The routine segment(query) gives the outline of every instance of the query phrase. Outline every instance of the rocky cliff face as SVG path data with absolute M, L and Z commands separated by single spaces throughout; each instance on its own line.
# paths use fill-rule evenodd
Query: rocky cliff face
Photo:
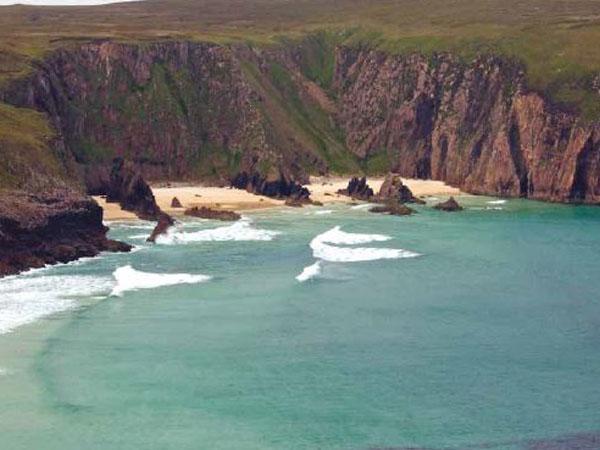
M 600 123 L 586 125 L 575 114 L 556 107 L 539 94 L 527 90 L 525 73 L 518 63 L 495 57 L 483 57 L 467 62 L 451 55 L 394 55 L 351 47 L 324 47 L 321 42 L 266 49 L 171 41 L 155 43 L 131 44 L 100 42 L 60 49 L 39 63 L 33 75 L 12 82 L 1 95 L 5 102 L 46 112 L 57 135 L 55 142 L 67 170 L 76 169 L 92 191 L 114 157 L 121 156 L 134 161 L 147 179 L 199 179 L 226 182 L 241 174 L 254 174 L 261 179 L 305 181 L 309 172 L 357 172 L 361 165 L 412 177 L 440 179 L 470 192 L 567 202 L 600 203 Z
M 137 163 L 147 179 L 209 179 L 224 182 L 240 170 L 252 171 L 257 169 L 289 172 L 297 177 L 305 176 L 302 166 L 316 165 L 310 149 L 282 134 L 282 130 L 275 128 L 264 106 L 264 98 L 251 81 L 248 72 L 256 71 L 260 79 L 259 56 L 250 51 L 238 51 L 244 58 L 237 56 L 231 48 L 203 43 L 175 42 L 130 45 L 110 42 L 103 42 L 62 49 L 40 62 L 33 75 L 12 83 L 4 95 L 5 101 L 20 106 L 30 107 L 47 113 L 69 155 L 86 170 L 86 179 L 93 179 L 95 170 L 106 170 L 106 165 L 115 157 L 124 157 Z
M 57 190 L 41 194 L 26 194 L 21 191 L 2 191 L 0 197 L 0 276 L 17 273 L 26 269 L 42 267 L 47 264 L 65 263 L 86 256 L 94 256 L 103 251 L 129 251 L 132 246 L 105 238 L 108 229 L 102 224 L 102 209 L 90 198 L 69 190 Z
M 393 169 L 404 176 L 444 180 L 469 192 L 567 202 L 600 203 L 600 124 L 584 125 L 575 115 L 554 107 L 540 95 L 527 91 L 524 72 L 518 64 L 495 57 L 481 57 L 467 64 L 449 55 L 438 55 L 427 58 L 421 55 L 393 56 L 374 51 L 363 51 L 341 47 L 336 54 L 334 88 L 339 97 L 337 117 L 346 134 L 346 143 L 349 150 L 365 160 L 384 153 Z

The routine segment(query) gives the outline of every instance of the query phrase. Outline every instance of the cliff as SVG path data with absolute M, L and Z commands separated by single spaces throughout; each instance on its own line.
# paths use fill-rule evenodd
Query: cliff
M 339 48 L 336 54 L 334 87 L 339 97 L 337 117 L 346 133 L 346 144 L 349 150 L 364 159 L 384 156 L 393 170 L 407 177 L 439 179 L 460 187 L 469 192 L 567 202 L 600 203 L 600 123 L 585 124 L 574 113 L 559 109 L 538 93 L 528 91 L 524 70 L 518 63 L 497 57 L 480 57 L 468 63 L 445 53 L 428 57 L 420 55 L 391 56 L 381 52 Z
M 95 256 L 102 251 L 129 251 L 132 246 L 105 238 L 108 229 L 102 224 L 102 209 L 90 198 L 69 190 L 56 190 L 43 194 L 26 194 L 21 191 L 0 191 L 0 276 L 17 273 L 30 268 L 38 268 L 48 264 L 65 263 L 83 257 Z
M 600 203 L 600 124 L 583 122 L 576 113 L 560 107 L 527 87 L 527 76 L 521 63 L 496 56 L 481 56 L 470 60 L 447 53 L 426 55 L 413 53 L 395 55 L 358 46 L 334 45 L 320 38 L 262 48 L 177 41 L 138 43 L 95 42 L 61 48 L 36 63 L 33 73 L 10 81 L 0 95 L 6 103 L 45 112 L 56 135 L 53 146 L 65 171 L 84 181 L 91 191 L 99 173 L 105 173 L 115 156 L 133 160 L 147 179 L 207 180 L 224 184 L 241 174 L 261 179 L 306 181 L 308 173 L 382 172 L 392 170 L 404 176 L 440 179 L 470 192 L 567 202 Z

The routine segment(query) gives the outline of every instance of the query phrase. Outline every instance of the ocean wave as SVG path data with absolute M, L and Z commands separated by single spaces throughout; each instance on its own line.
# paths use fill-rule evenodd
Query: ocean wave
M 311 241 L 310 246 L 313 251 L 313 255 L 315 258 L 333 262 L 353 262 L 370 261 L 382 259 L 388 259 L 409 258 L 419 256 L 419 254 L 407 250 L 392 248 L 350 247 L 341 247 L 338 245 L 354 245 L 372 242 L 379 242 L 391 240 L 391 236 L 375 234 L 348 233 L 341 230 L 339 225 L 319 235 L 318 235 Z
M 321 272 L 321 261 L 316 261 L 315 263 L 309 266 L 305 267 L 301 273 L 297 277 L 296 275 L 296 280 L 300 282 L 304 282 L 310 279 L 317 277 Z
M 316 215 L 325 215 L 332 214 L 333 212 L 333 210 L 320 210 L 313 213 Z
M 116 281 L 116 285 L 111 292 L 111 296 L 121 296 L 124 292 L 133 290 L 157 288 L 157 287 L 184 284 L 193 284 L 205 282 L 211 279 L 208 275 L 180 273 L 170 274 L 142 272 L 135 269 L 132 266 L 129 265 L 120 267 L 113 272 L 113 276 Z
M 232 224 L 221 227 L 201 230 L 192 232 L 185 232 L 173 226 L 167 233 L 160 236 L 155 240 L 157 244 L 171 245 L 183 243 L 213 241 L 271 241 L 281 232 L 257 228 L 253 228 L 251 220 L 244 218 Z
M 102 277 L 78 275 L 45 275 L 41 276 L 21 276 L 6 278 L 0 281 L 0 334 L 11 332 L 18 327 L 35 321 L 46 316 L 70 309 L 76 306 L 76 298 L 108 293 L 112 286 L 112 280 L 107 277 Z
M 375 205 L 371 204 L 372 203 L 364 203 L 366 204 L 362 204 L 351 206 L 351 208 L 349 209 L 355 210 L 359 210 L 366 209 Z
M 495 205 L 499 205 L 504 204 L 508 201 L 505 199 L 498 199 L 500 200 L 496 200 L 488 201 L 487 204 Z

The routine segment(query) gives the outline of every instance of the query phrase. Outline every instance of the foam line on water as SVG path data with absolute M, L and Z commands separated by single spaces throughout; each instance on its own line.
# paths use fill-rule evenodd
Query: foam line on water
M 333 210 L 320 210 L 313 213 L 316 215 L 325 215 L 332 214 L 333 212 Z
M 391 237 L 386 235 L 374 234 L 349 233 L 341 230 L 340 226 L 337 226 L 317 236 L 311 241 L 310 246 L 313 251 L 313 255 L 315 258 L 333 262 L 353 262 L 370 261 L 382 259 L 390 259 L 409 258 L 419 256 L 417 253 L 401 249 L 393 248 L 353 247 L 343 247 L 339 245 L 354 245 L 375 242 L 389 241 Z
M 167 245 L 182 244 L 193 242 L 222 241 L 271 241 L 281 233 L 277 231 L 255 228 L 250 219 L 244 218 L 232 224 L 216 228 L 206 229 L 190 232 L 185 232 L 173 227 L 165 234 L 158 237 L 155 241 L 159 244 Z
M 375 205 L 371 204 L 372 203 L 364 203 L 366 204 L 361 204 L 352 206 L 350 209 L 355 210 L 360 210 L 369 208 Z
M 487 204 L 494 205 L 499 205 L 504 204 L 508 201 L 504 199 L 498 199 L 500 200 L 496 200 L 488 201 Z
M 313 278 L 317 277 L 321 272 L 321 261 L 317 261 L 311 265 L 304 268 L 302 272 L 296 276 L 296 280 L 300 282 L 304 282 Z
M 211 279 L 210 276 L 198 274 L 177 273 L 171 274 L 143 272 L 135 269 L 132 266 L 128 265 L 120 267 L 113 272 L 113 276 L 116 281 L 116 284 L 111 293 L 112 296 L 120 296 L 127 291 L 143 289 L 150 289 L 165 286 L 184 284 L 195 284 L 205 282 Z
M 102 277 L 78 275 L 44 275 L 42 276 L 19 276 L 7 278 L 0 280 L 0 334 L 8 333 L 18 327 L 35 321 L 46 316 L 73 308 L 77 305 L 76 298 L 102 294 L 106 295 L 112 287 L 112 280 L 108 277 Z

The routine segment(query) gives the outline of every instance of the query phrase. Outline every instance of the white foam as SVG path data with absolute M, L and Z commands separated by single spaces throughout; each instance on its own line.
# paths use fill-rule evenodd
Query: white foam
M 113 276 L 117 283 L 111 293 L 112 296 L 121 296 L 124 292 L 132 290 L 158 288 L 156 287 L 184 284 L 193 284 L 205 282 L 212 278 L 206 275 L 181 273 L 170 274 L 152 273 L 144 272 L 136 270 L 129 265 L 118 268 L 114 271 Z
M 388 259 L 409 258 L 418 256 L 420 254 L 401 249 L 391 248 L 355 247 L 341 247 L 338 245 L 353 245 L 374 242 L 388 241 L 392 238 L 386 235 L 374 234 L 348 233 L 341 230 L 339 226 L 337 226 L 315 237 L 310 244 L 314 257 L 320 259 L 333 262 L 354 262 L 369 261 L 383 259 Z
M 364 203 L 366 204 L 361 204 L 352 206 L 351 209 L 354 210 L 359 210 L 366 209 L 374 205 L 370 203 Z
M 316 215 L 325 215 L 332 214 L 333 212 L 333 210 L 320 210 L 313 213 Z
M 504 204 L 508 201 L 504 199 L 498 199 L 500 200 L 496 200 L 488 201 L 487 204 L 494 205 L 499 205 Z
M 45 275 L 43 276 L 19 276 L 7 278 L 0 280 L 0 335 L 12 331 L 18 327 L 35 321 L 46 316 L 75 307 L 77 298 L 109 293 L 112 283 L 111 278 L 77 275 Z
M 276 231 L 254 228 L 251 221 L 246 218 L 242 219 L 230 225 L 216 228 L 200 230 L 193 232 L 184 232 L 177 228 L 173 227 L 169 229 L 167 233 L 160 236 L 156 239 L 156 243 L 160 244 L 169 245 L 194 242 L 217 241 L 272 241 L 280 232 Z
M 317 276 L 321 273 L 321 261 L 317 261 L 311 265 L 304 268 L 302 272 L 296 277 L 296 281 L 303 282 L 313 278 Z

